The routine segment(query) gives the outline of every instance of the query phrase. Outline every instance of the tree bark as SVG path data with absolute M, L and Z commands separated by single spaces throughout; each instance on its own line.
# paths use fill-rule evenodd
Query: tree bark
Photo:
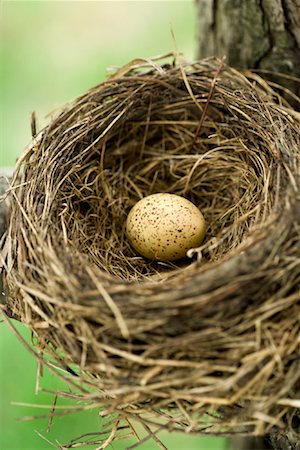
M 272 71 L 300 78 L 300 0 L 196 0 L 198 12 L 198 57 L 216 56 L 221 57 L 225 56 L 228 64 L 239 69 L 254 69 Z M 269 77 L 276 81 L 280 80 L 280 83 L 300 96 L 300 83 L 286 77 L 276 77 L 274 75 Z

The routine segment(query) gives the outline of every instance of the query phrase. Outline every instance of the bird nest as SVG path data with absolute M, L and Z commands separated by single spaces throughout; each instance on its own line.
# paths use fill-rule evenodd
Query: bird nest
M 5 312 L 28 325 L 32 331 L 39 361 L 68 381 L 83 409 L 93 405 L 110 419 L 111 436 L 98 442 L 104 447 L 126 427 L 137 437 L 134 424 L 139 422 L 160 445 L 157 434 L 163 428 L 194 433 L 227 435 L 231 433 L 264 434 L 276 425 L 296 434 L 295 422 L 300 406 L 300 266 L 299 259 L 300 237 L 300 116 L 259 77 L 251 73 L 243 74 L 212 58 L 192 63 L 169 64 L 135 61 L 70 103 L 36 136 L 19 161 L 10 190 L 11 216 L 4 252 L 6 273 L 5 284 L 9 292 Z M 174 193 L 189 199 L 203 212 L 208 232 L 200 247 L 189 250 L 186 258 L 174 263 L 147 260 L 134 252 L 125 235 L 126 217 L 132 206 L 143 197 L 158 192 Z

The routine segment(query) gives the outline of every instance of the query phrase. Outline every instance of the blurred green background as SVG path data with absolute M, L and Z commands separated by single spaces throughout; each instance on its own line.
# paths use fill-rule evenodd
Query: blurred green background
M 46 1 L 1 1 L 1 75 L 0 168 L 12 166 L 30 140 L 30 113 L 36 111 L 39 129 L 51 120 L 51 112 L 106 78 L 108 68 L 122 65 L 137 57 L 148 57 L 167 53 L 175 49 L 170 30 L 174 31 L 178 48 L 189 59 L 194 57 L 196 34 L 196 13 L 193 0 L 179 1 L 97 1 L 74 2 Z M 0 339 L 1 365 L 0 450 L 46 450 L 52 448 L 51 444 L 66 443 L 73 437 L 83 433 L 101 430 L 101 420 L 94 410 L 54 419 L 50 432 L 47 432 L 48 419 L 20 420 L 30 416 L 48 413 L 47 409 L 12 404 L 12 402 L 49 405 L 53 402 L 53 395 L 44 393 L 35 394 L 35 385 L 37 366 L 34 359 L 3 322 L 0 326 Z M 180 434 L 163 434 L 162 439 L 170 450 L 225 450 L 225 440 L 220 438 L 202 438 Z M 45 370 L 40 385 L 47 390 L 69 389 Z M 21 324 L 14 324 L 28 342 L 30 333 Z M 121 441 L 109 447 L 116 450 L 124 449 L 130 442 Z M 150 450 L 158 448 L 156 444 L 150 442 L 141 446 L 141 450 Z

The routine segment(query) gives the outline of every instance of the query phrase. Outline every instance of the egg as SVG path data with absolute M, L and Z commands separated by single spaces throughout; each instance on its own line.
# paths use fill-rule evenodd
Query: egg
M 126 225 L 126 235 L 133 248 L 141 255 L 146 258 L 153 260 L 168 261 L 174 261 L 184 257 L 189 249 L 199 246 L 203 240 L 205 235 L 205 220 L 200 210 L 192 203 L 188 200 L 178 195 L 166 193 L 157 193 L 145 197 L 136 203 L 130 211 L 127 218 Z

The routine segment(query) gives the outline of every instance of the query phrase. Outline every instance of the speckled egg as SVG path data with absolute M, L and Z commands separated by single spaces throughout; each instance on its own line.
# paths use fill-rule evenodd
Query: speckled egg
M 199 246 L 203 240 L 205 235 L 205 222 L 202 214 L 198 208 L 188 200 L 178 195 L 166 193 L 157 193 L 146 197 L 136 203 L 129 213 L 126 224 L 126 233 L 129 241 L 134 249 L 141 255 L 152 260 L 169 261 L 173 261 L 186 256 L 186 252 L 191 248 Z

